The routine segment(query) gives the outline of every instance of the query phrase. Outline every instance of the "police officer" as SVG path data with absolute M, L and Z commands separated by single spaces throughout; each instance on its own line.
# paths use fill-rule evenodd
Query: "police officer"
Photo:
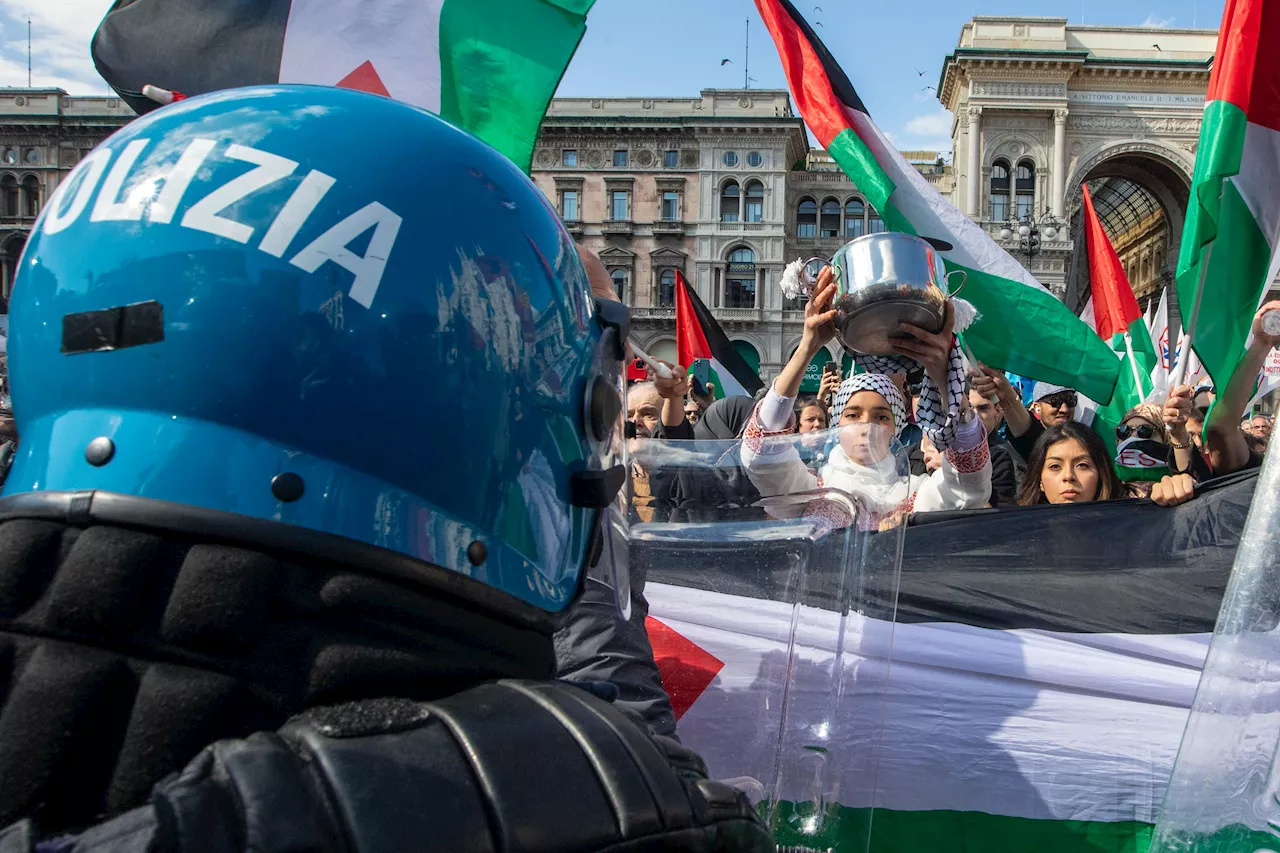
M 620 485 L 621 360 L 628 327 L 625 309 L 592 301 L 583 267 L 560 221 L 527 177 L 490 148 L 427 113 L 375 96 L 335 89 L 284 86 L 227 91 L 180 102 L 132 123 L 85 158 L 51 198 L 22 258 L 11 310 L 11 387 L 21 442 L 0 503 L 0 826 L 0 851 L 45 851 L 770 850 L 769 836 L 741 793 L 707 779 L 702 760 L 609 704 L 610 686 L 555 683 L 553 635 L 591 568 L 626 610 L 626 568 L 608 561 Z

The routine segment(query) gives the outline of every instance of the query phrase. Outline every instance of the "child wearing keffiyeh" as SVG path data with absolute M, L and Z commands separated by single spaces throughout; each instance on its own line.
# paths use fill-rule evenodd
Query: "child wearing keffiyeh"
M 800 346 L 754 411 L 745 431 L 741 454 L 745 471 L 763 496 L 797 494 L 819 488 L 837 489 L 857 497 L 869 513 L 853 521 L 862 529 L 876 529 L 911 512 L 966 509 L 985 506 L 990 498 L 991 466 L 985 428 L 980 419 L 960 417 L 967 404 L 960 358 L 953 334 L 954 314 L 949 306 L 945 328 L 936 335 L 914 326 L 902 326 L 910 336 L 895 345 L 895 355 L 880 358 L 874 368 L 888 369 L 909 359 L 925 366 L 926 382 L 917 416 L 925 433 L 945 457 L 942 466 L 931 475 L 904 477 L 888 445 L 907 427 L 907 402 L 897 384 L 888 375 L 879 372 L 856 374 L 844 380 L 836 394 L 830 417 L 840 436 L 823 467 L 815 474 L 804 465 L 791 441 L 769 441 L 771 437 L 789 435 L 794 402 L 804 371 L 814 354 L 834 337 L 835 310 L 827 308 L 835 289 L 825 269 L 805 312 L 805 331 Z

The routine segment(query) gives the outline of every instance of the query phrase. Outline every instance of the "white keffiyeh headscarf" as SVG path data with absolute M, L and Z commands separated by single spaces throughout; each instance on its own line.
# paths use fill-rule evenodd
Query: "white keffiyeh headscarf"
M 941 451 L 951 447 L 954 442 L 962 400 L 966 392 L 964 365 L 959 346 L 953 341 L 948 362 L 947 376 L 948 392 L 948 408 L 943 412 L 939 390 L 929 376 L 925 375 L 916 414 L 918 424 L 936 448 Z M 907 374 L 919 365 L 915 360 L 904 356 L 892 355 L 885 356 L 850 353 L 855 363 L 871 372 L 857 375 L 845 381 L 836 396 L 836 405 L 832 412 L 833 421 L 843 412 L 842 399 L 845 404 L 854 391 L 842 397 L 846 385 L 853 380 L 866 376 L 879 376 L 893 386 L 892 380 L 881 374 L 894 373 Z M 895 409 L 895 430 L 899 433 L 906 427 L 905 404 L 901 421 Z M 869 389 L 880 391 L 879 387 Z
M 877 373 L 866 373 L 853 375 L 843 381 L 835 394 L 831 417 L 832 423 L 837 424 L 846 406 L 854 394 L 863 391 L 873 391 L 880 394 L 888 402 L 894 423 L 894 438 L 899 440 L 908 423 L 906 401 L 896 383 L 888 376 Z

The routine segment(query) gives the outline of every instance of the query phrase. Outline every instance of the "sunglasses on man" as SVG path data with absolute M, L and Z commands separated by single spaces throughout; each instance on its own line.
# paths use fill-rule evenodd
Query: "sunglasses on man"
M 1070 408 L 1075 408 L 1077 404 L 1078 400 L 1077 394 L 1069 392 L 1061 392 L 1046 396 L 1039 401 L 1054 409 L 1060 408 L 1064 404 Z
M 1116 435 L 1118 440 L 1123 440 L 1128 438 L 1135 433 L 1139 439 L 1146 440 L 1153 438 L 1156 434 L 1156 428 L 1148 424 L 1143 424 L 1136 427 L 1126 424 L 1122 424 L 1116 428 Z

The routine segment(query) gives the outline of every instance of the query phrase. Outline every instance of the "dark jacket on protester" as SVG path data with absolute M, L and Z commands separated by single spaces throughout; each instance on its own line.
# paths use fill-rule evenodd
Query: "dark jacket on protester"
M 1016 495 L 1023 471 L 1019 471 L 1018 460 L 1008 443 L 992 433 L 988 438 L 992 470 L 990 503 L 992 507 L 1011 506 L 1016 503 Z
M 762 497 L 741 466 L 738 447 L 724 449 L 713 468 L 690 468 L 680 470 L 676 476 L 672 521 L 695 522 L 708 522 L 725 518 L 728 513 L 737 520 L 753 517 L 766 518 L 764 510 L 752 507 Z M 755 407 L 755 401 L 749 397 L 728 397 L 711 404 L 693 429 L 693 437 L 700 442 L 716 442 L 720 448 L 740 437 Z

